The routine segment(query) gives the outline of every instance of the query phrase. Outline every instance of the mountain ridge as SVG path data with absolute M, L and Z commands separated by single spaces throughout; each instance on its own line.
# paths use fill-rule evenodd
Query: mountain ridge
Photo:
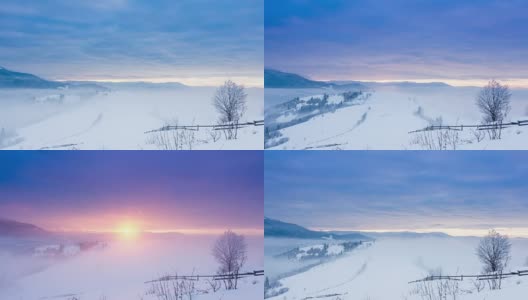
M 100 90 L 107 90 L 109 89 L 94 82 L 70 81 L 56 81 L 48 80 L 32 74 L 9 70 L 4 67 L 0 66 L 0 88 L 11 89 L 27 88 L 30 89 L 47 89 L 70 88 L 92 88 Z
M 342 234 L 333 232 L 317 231 L 311 230 L 296 224 L 290 223 L 285 222 L 265 217 L 264 220 L 264 231 L 265 236 L 272 237 L 297 238 L 304 239 L 325 239 L 348 240 L 371 240 L 373 239 L 360 233 L 344 233 Z
M 409 239 L 427 237 L 444 238 L 452 236 L 442 232 L 430 232 L 422 233 L 409 231 L 399 232 L 374 232 L 352 231 L 323 231 L 311 230 L 296 224 L 280 221 L 266 217 L 264 218 L 265 230 L 265 236 L 270 237 L 298 238 L 305 239 L 317 239 L 332 238 L 337 240 L 348 239 L 356 239 L 371 240 L 381 238 L 404 238 Z
M 273 69 L 264 69 L 264 84 L 265 88 L 317 88 L 332 87 L 333 84 L 325 82 L 312 80 L 297 74 L 285 72 Z
M 49 234 L 49 232 L 35 225 L 29 223 L 25 223 L 3 218 L 0 218 L 0 236 L 18 237 L 39 236 L 45 235 Z
M 59 82 L 47 80 L 32 74 L 13 71 L 7 69 L 3 67 L 0 67 L 0 88 L 57 88 L 62 87 L 67 85 L 67 84 Z

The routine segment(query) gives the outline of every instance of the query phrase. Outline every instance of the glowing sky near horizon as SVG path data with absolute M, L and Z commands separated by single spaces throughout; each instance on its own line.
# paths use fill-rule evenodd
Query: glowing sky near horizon
M 229 229 L 249 234 L 257 234 L 262 231 L 263 205 L 263 153 L 255 151 L 192 151 L 188 152 L 132 151 L 71 151 L 57 152 L 7 151 L 0 154 L 0 217 L 33 224 L 52 231 L 115 232 L 179 232 L 191 234 L 219 233 Z
M 457 236 L 472 235 L 484 235 L 491 227 L 513 236 L 528 237 L 528 187 L 526 180 L 528 173 L 528 153 L 513 151 L 421 152 L 395 151 L 366 151 L 276 152 L 270 151 L 265 154 L 265 213 L 267 217 L 322 230 L 390 231 L 442 232 Z
M 244 1 L 230 0 L 177 0 L 79 0 L 75 1 L 59 0 L 42 1 L 32 0 L 22 2 L 15 0 L 3 0 L 0 6 L 0 66 L 16 71 L 27 72 L 52 80 L 126 81 L 179 82 L 190 85 L 217 85 L 229 78 L 248 86 L 263 86 L 262 74 L 264 55 L 263 0 L 248 0 Z
M 504 1 L 500 0 L 457 0 L 435 1 L 405 0 L 386 1 L 364 0 L 353 1 L 343 0 L 322 1 L 314 0 L 270 0 L 265 2 L 265 61 L 266 67 L 297 73 L 319 80 L 408 81 L 443 82 L 458 86 L 481 85 L 493 77 L 516 87 L 528 87 L 528 35 L 528 2 L 523 0 Z

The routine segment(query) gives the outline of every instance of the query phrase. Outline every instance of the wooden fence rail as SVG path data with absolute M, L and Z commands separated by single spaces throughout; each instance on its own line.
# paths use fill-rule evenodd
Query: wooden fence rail
M 238 279 L 246 277 L 257 276 L 264 276 L 264 270 L 256 270 L 256 271 L 241 273 L 226 274 L 208 275 L 182 275 L 166 276 L 153 280 L 147 281 L 144 283 L 150 283 L 162 281 L 179 280 L 199 281 L 200 279 L 204 279 L 209 278 L 215 280 L 219 280 Z
M 174 130 L 187 130 L 198 131 L 202 128 L 211 128 L 215 130 L 238 129 L 250 126 L 264 126 L 264 120 L 258 120 L 254 121 L 241 123 L 221 124 L 211 125 L 170 125 L 166 126 L 156 129 L 144 132 L 145 134 L 149 133 L 165 131 Z
M 449 130 L 462 131 L 466 128 L 475 128 L 478 130 L 485 130 L 502 129 L 507 128 L 513 126 L 528 126 L 528 120 L 522 120 L 518 121 L 505 123 L 493 123 L 489 124 L 471 125 L 433 125 L 420 129 L 408 132 L 411 133 L 415 133 L 427 131 L 438 130 Z
M 494 273 L 490 274 L 472 275 L 466 275 L 444 276 L 429 276 L 422 279 L 411 281 L 408 284 L 428 281 L 439 280 L 449 280 L 462 281 L 466 279 L 474 278 L 478 280 L 489 280 L 506 278 L 516 276 L 528 276 L 528 270 L 521 270 L 517 271 L 505 273 Z

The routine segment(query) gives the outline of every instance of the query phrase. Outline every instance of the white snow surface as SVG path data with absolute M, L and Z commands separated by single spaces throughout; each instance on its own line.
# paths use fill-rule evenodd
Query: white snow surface
M 298 250 L 306 252 L 312 249 L 316 249 L 321 250 L 325 247 L 324 246 L 323 244 L 318 244 L 320 245 L 315 245 L 303 247 Z
M 62 255 L 66 256 L 70 256 L 80 254 L 81 250 L 79 245 L 75 245 L 71 244 L 73 245 L 50 245 L 40 246 L 34 249 L 34 251 L 33 255 L 36 256 L 58 256 Z
M 344 247 L 341 245 L 335 244 L 331 244 L 333 245 L 329 245 L 328 250 L 327 250 L 329 255 L 339 255 L 343 253 L 344 251 Z
M 329 262 L 315 266 L 307 271 L 281 279 L 282 288 L 288 288 L 288 292 L 269 299 L 280 300 L 322 299 L 335 300 L 360 300 L 364 299 L 377 300 L 394 300 L 398 299 L 421 300 L 420 296 L 412 293 L 413 285 L 408 282 L 426 277 L 430 274 L 456 275 L 467 274 L 480 274 L 481 265 L 475 254 L 475 250 L 479 240 L 475 238 L 434 238 L 425 237 L 413 239 L 395 238 L 379 239 L 370 246 L 360 248 Z M 472 282 L 467 280 L 460 283 L 460 288 L 464 290 L 456 299 L 471 300 L 523 299 L 528 293 L 528 277 L 513 277 L 504 280 L 502 289 L 492 291 L 488 289 L 478 292 L 474 290 Z M 511 260 L 507 269 L 514 271 L 528 269 L 528 239 L 512 239 L 512 247 Z
M 414 130 L 422 129 L 441 119 L 443 125 L 466 125 L 481 124 L 482 116 L 475 103 L 479 88 L 465 87 L 429 87 L 380 86 L 368 91 L 371 95 L 366 102 L 346 107 L 317 116 L 303 123 L 281 129 L 280 139 L 288 138 L 288 142 L 269 148 L 277 150 L 328 149 L 375 150 L 423 150 L 423 147 L 415 143 L 417 135 L 408 133 Z M 487 138 L 478 142 L 469 128 L 459 133 L 459 141 L 456 150 L 528 149 L 528 126 L 514 126 L 503 130 L 501 140 L 491 140 Z M 505 122 L 524 120 L 528 120 L 528 89 L 512 89 L 511 110 Z M 313 89 L 284 91 L 284 89 L 266 89 L 266 100 L 277 104 L 298 95 L 308 100 L 311 96 L 322 96 L 321 91 Z M 280 122 L 291 121 L 293 117 L 289 115 L 276 119 Z M 266 103 L 266 111 L 274 110 Z M 336 91 L 326 91 L 330 95 Z
M 317 244 L 315 245 L 307 246 L 299 248 L 300 253 L 297 253 L 296 257 L 297 259 L 301 259 L 304 257 L 309 256 L 311 256 L 307 253 L 312 250 L 323 250 L 324 248 L 324 244 Z M 341 254 L 345 251 L 343 245 L 335 244 L 330 244 L 328 245 L 327 254 L 329 256 L 336 256 Z
M 0 149 L 88 149 L 92 150 L 115 149 L 147 149 L 156 150 L 160 148 L 151 142 L 153 134 L 145 134 L 146 131 L 157 129 L 167 125 L 215 125 L 219 117 L 211 101 L 217 88 L 211 87 L 134 88 L 116 85 L 109 91 L 90 91 L 73 89 L 65 90 L 30 90 L 8 89 L 0 90 L 0 129 L 4 128 L 10 135 L 9 140 L 2 142 L 0 135 Z M 238 138 L 234 140 L 226 140 L 223 136 L 214 142 L 211 136 L 211 131 L 203 128 L 195 133 L 195 142 L 192 149 L 216 150 L 221 149 L 263 149 L 263 126 L 250 126 L 239 130 Z M 263 120 L 264 116 L 263 100 L 264 93 L 262 88 L 247 88 L 247 108 L 241 122 Z
M 156 296 L 146 294 L 151 285 L 144 283 L 166 275 L 215 274 L 218 266 L 211 254 L 211 248 L 216 238 L 215 236 L 163 236 L 165 237 L 133 240 L 125 240 L 110 242 L 107 248 L 88 251 L 75 256 L 59 260 L 9 254 L 0 252 L 0 299 L 15 300 L 58 299 L 62 300 L 70 299 L 74 296 L 83 300 L 98 300 L 102 299 L 113 300 L 157 300 Z M 222 289 L 214 293 L 202 294 L 192 298 L 199 300 L 235 300 L 262 299 L 264 277 L 248 277 L 239 281 L 239 289 L 230 291 Z M 263 270 L 263 237 L 247 236 L 248 250 L 248 259 L 243 271 Z

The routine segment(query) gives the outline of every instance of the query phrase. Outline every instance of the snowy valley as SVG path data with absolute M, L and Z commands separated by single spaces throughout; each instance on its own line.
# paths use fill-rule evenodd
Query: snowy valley
M 476 254 L 479 238 L 473 237 L 456 237 L 431 233 L 386 233 L 372 235 L 379 237 L 363 242 L 358 246 L 338 255 L 328 250 L 328 256 L 303 259 L 305 253 L 316 253 L 325 247 L 336 250 L 342 242 L 322 239 L 316 240 L 280 237 L 266 234 L 265 243 L 266 282 L 265 289 L 265 298 L 281 300 L 296 299 L 317 299 L 340 300 L 354 299 L 367 300 L 390 300 L 394 299 L 419 300 L 465 299 L 470 300 L 521 299 L 528 291 L 528 278 L 516 275 L 502 279 L 502 289 L 490 290 L 488 281 L 460 276 L 472 274 L 481 274 L 482 266 Z M 511 259 L 504 273 L 528 270 L 528 239 L 517 238 L 512 240 Z M 416 280 L 443 275 L 459 276 L 452 280 L 435 280 L 411 283 Z M 297 257 L 284 257 L 285 249 L 299 253 Z
M 206 150 L 227 149 L 263 149 L 263 126 L 246 125 L 236 129 L 236 138 L 228 138 L 225 129 L 213 127 L 203 127 L 219 125 L 220 116 L 212 103 L 217 87 L 193 87 L 175 83 L 146 83 L 142 82 L 130 83 L 50 82 L 32 75 L 5 70 L 0 79 L 0 149 L 89 149 L 93 150 L 116 149 L 185 150 L 202 149 Z M 238 123 L 245 123 L 263 120 L 263 98 L 264 90 L 260 88 L 246 88 L 246 107 Z M 156 131 L 166 126 L 179 126 L 184 128 Z M 20 79 L 18 73 L 25 76 Z
M 196 278 L 197 275 L 217 273 L 217 265 L 211 254 L 211 248 L 218 236 L 211 235 L 188 235 L 173 233 L 145 233 L 133 238 L 114 234 L 42 232 L 38 234 L 12 234 L 8 235 L 2 232 L 0 239 L 0 299 L 15 299 L 26 300 L 49 299 L 74 300 L 128 299 L 132 300 L 185 299 L 211 300 L 226 299 L 258 299 L 262 297 L 263 283 L 263 276 L 246 276 L 238 280 L 238 288 L 229 290 L 225 289 L 222 281 L 211 278 Z M 256 270 L 263 270 L 263 251 L 262 238 L 257 236 L 247 236 L 248 256 L 243 272 L 252 272 Z M 164 280 L 163 276 L 196 276 L 189 279 L 175 280 Z M 176 286 L 182 298 L 177 298 Z M 25 224 L 17 222 L 17 226 Z
M 422 83 L 326 82 L 309 81 L 301 85 L 277 71 L 273 71 L 272 83 L 283 82 L 279 85 L 266 85 L 265 98 L 266 103 L 265 120 L 265 148 L 277 150 L 308 150 L 312 149 L 333 150 L 462 150 L 526 149 L 528 140 L 525 136 L 528 132 L 528 89 L 511 89 L 511 108 L 503 123 L 523 121 L 522 126 L 509 126 L 501 130 L 501 139 L 490 139 L 488 130 L 481 130 L 466 125 L 481 125 L 483 116 L 476 105 L 476 98 L 481 88 L 475 87 L 456 87 L 441 83 Z M 454 126 L 449 130 L 437 130 L 413 132 L 431 126 Z M 466 128 L 457 128 L 464 124 Z

